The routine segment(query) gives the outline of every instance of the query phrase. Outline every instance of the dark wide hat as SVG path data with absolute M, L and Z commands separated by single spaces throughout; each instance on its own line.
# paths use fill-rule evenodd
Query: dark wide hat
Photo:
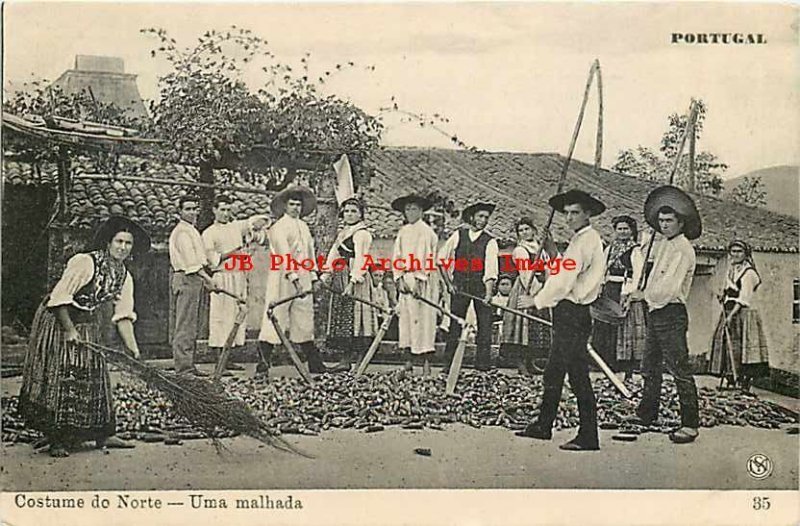
M 130 232 L 133 236 L 133 243 L 132 254 L 139 255 L 149 252 L 151 245 L 150 237 L 144 229 L 135 222 L 126 217 L 117 215 L 111 215 L 104 223 L 100 225 L 96 232 L 92 242 L 91 250 L 99 250 L 107 248 L 108 244 L 118 232 Z
M 664 206 L 672 209 L 684 219 L 683 233 L 689 241 L 699 238 L 702 232 L 702 222 L 696 206 L 691 197 L 679 188 L 669 185 L 664 185 L 653 190 L 648 196 L 644 205 L 644 215 L 648 224 L 657 231 L 660 232 L 658 221 L 658 213 Z
M 418 194 L 410 194 L 396 199 L 391 204 L 392 209 L 404 213 L 406 205 L 413 203 L 419 205 L 422 209 L 424 211 L 432 207 L 432 202 L 428 199 Z
M 317 202 L 316 198 L 312 190 L 304 186 L 297 185 L 295 186 L 290 186 L 281 191 L 274 196 L 270 204 L 270 210 L 275 217 L 281 217 L 285 212 L 287 203 L 290 198 L 299 195 L 302 202 L 302 208 L 300 216 L 303 217 L 308 216 L 316 210 Z
M 595 216 L 605 212 L 606 206 L 600 200 L 583 191 L 575 189 L 556 195 L 549 199 L 549 203 L 556 211 L 564 213 L 564 206 L 575 204 L 580 204 L 584 210 L 588 212 L 591 216 Z
M 491 214 L 496 209 L 496 205 L 490 203 L 481 202 L 475 203 L 464 208 L 461 214 L 461 220 L 465 222 L 470 222 L 475 213 L 482 211 L 487 211 Z

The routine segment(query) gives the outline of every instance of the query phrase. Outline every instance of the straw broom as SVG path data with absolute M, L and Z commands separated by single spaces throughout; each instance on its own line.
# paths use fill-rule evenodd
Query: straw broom
M 149 387 L 160 392 L 171 401 L 174 412 L 205 432 L 218 444 L 212 433 L 215 428 L 221 428 L 251 437 L 265 444 L 282 451 L 295 453 L 308 458 L 313 458 L 277 435 L 263 423 L 253 412 L 247 404 L 226 394 L 222 387 L 209 381 L 190 375 L 181 375 L 168 373 L 146 364 L 121 351 L 90 342 L 79 342 L 92 351 L 100 353 L 109 361 L 142 380 Z

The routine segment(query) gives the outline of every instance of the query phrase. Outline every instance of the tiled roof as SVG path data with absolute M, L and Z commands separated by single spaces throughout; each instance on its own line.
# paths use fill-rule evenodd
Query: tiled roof
M 480 153 L 456 150 L 410 148 L 385 148 L 371 155 L 375 173 L 365 193 L 368 204 L 379 206 L 368 211 L 368 219 L 379 237 L 392 237 L 401 224 L 401 215 L 388 209 L 389 202 L 406 192 L 437 190 L 455 202 L 458 209 L 478 199 L 498 204 L 488 228 L 500 237 L 513 237 L 513 221 L 524 215 L 531 216 L 538 225 L 544 225 L 550 210 L 547 201 L 554 193 L 565 158 L 557 154 L 501 153 Z M 710 250 L 723 250 L 734 236 L 745 238 L 759 251 L 797 252 L 800 226 L 796 218 L 703 195 L 693 195 L 703 220 L 703 235 L 693 243 L 699 248 Z M 605 170 L 596 175 L 591 165 L 573 160 L 566 178 L 566 189 L 579 188 L 598 196 L 607 206 L 607 211 L 594 221 L 607 240 L 612 234 L 609 220 L 616 215 L 626 213 L 636 218 L 640 225 L 644 224 L 642 209 L 647 194 L 660 184 Z M 555 237 L 567 238 L 569 233 L 563 220 L 557 215 L 554 224 Z M 447 228 L 457 227 L 458 220 L 447 217 Z
M 189 191 L 191 187 L 120 180 L 100 180 L 91 178 L 104 175 L 88 168 L 80 161 L 74 162 L 75 176 L 68 199 L 69 228 L 88 229 L 111 214 L 123 214 L 140 223 L 157 240 L 163 241 L 177 221 L 177 207 L 179 197 Z M 121 156 L 116 171 L 116 175 L 165 179 L 171 181 L 194 181 L 197 176 L 197 168 L 174 164 L 164 164 L 132 157 Z M 46 164 L 41 166 L 39 176 L 29 163 L 5 161 L 3 178 L 6 183 L 17 184 L 54 184 L 57 180 L 57 169 L 55 165 Z M 268 213 L 269 198 L 262 194 L 240 194 L 232 209 L 234 217 L 241 218 L 258 213 Z
M 457 150 L 410 148 L 385 148 L 371 154 L 370 161 L 376 171 L 364 192 L 368 205 L 367 220 L 378 238 L 392 238 L 401 224 L 401 215 L 391 210 L 389 205 L 393 199 L 408 192 L 437 190 L 461 208 L 477 199 L 493 202 L 499 206 L 490 223 L 490 230 L 500 237 L 511 238 L 513 221 L 524 215 L 531 216 L 537 224 L 544 225 L 549 212 L 547 200 L 554 193 L 565 157 L 555 154 L 470 152 Z M 76 178 L 69 196 L 70 226 L 87 229 L 110 213 L 123 213 L 139 221 L 157 239 L 163 239 L 175 223 L 178 196 L 187 191 L 186 187 L 115 180 L 111 181 Z M 734 236 L 747 238 L 758 251 L 797 252 L 800 226 L 796 218 L 703 195 L 694 195 L 703 220 L 704 231 L 696 246 L 707 250 L 722 250 Z M 591 165 L 572 160 L 565 188 L 581 188 L 599 197 L 609 209 L 594 222 L 606 238 L 611 238 L 610 218 L 621 213 L 630 214 L 643 224 L 642 207 L 647 194 L 659 184 L 606 170 L 595 176 Z M 196 177 L 196 168 L 177 165 L 160 164 L 132 157 L 121 157 L 117 172 L 122 175 L 190 181 Z M 39 175 L 30 164 L 4 160 L 4 182 L 21 184 L 54 183 L 56 166 L 43 166 Z M 243 217 L 268 211 L 269 197 L 261 195 L 240 193 L 235 216 Z M 569 233 L 564 222 L 557 216 L 553 227 L 557 238 L 567 238 Z M 450 230 L 458 225 L 458 220 L 447 217 L 447 226 Z

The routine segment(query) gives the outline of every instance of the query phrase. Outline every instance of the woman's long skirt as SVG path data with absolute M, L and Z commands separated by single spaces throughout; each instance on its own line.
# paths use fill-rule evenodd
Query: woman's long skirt
M 525 356 L 516 356 L 520 354 L 532 354 L 534 358 L 543 358 L 548 356 L 552 340 L 551 329 L 548 325 L 530 320 L 503 310 L 501 345 L 504 361 L 517 361 Z M 523 293 L 522 286 L 518 278 L 509 294 L 508 308 L 517 309 L 518 300 Z M 518 309 L 526 313 L 550 321 L 550 309 L 543 309 L 529 308 L 527 309 Z
M 646 302 L 639 300 L 630 303 L 626 317 L 623 323 L 617 328 L 617 338 L 616 357 L 618 362 L 623 363 L 636 363 L 640 362 L 644 351 L 646 339 Z
M 617 370 L 617 348 L 618 326 L 601 322 L 597 320 L 593 320 L 592 337 L 592 345 L 601 357 L 612 369 Z M 622 283 L 616 282 L 608 282 L 603 287 L 601 294 L 619 303 L 621 296 Z
M 81 441 L 102 439 L 115 434 L 115 416 L 111 394 L 111 385 L 105 358 L 101 354 L 89 350 L 86 346 L 67 342 L 64 331 L 53 310 L 46 308 L 46 299 L 38 308 L 33 323 L 24 367 L 23 380 L 19 401 L 19 411 L 30 427 L 40 431 L 52 439 L 63 441 Z M 88 313 L 71 308 L 70 315 L 82 340 L 95 343 L 105 341 L 101 332 L 102 306 L 96 312 Z
M 330 297 L 327 332 L 327 344 L 334 349 L 349 350 L 354 347 L 363 347 L 365 342 L 370 342 L 376 333 L 379 325 L 377 311 L 372 307 L 343 294 L 332 293 Z M 362 282 L 353 285 L 353 296 L 379 304 L 381 299 L 374 286 L 371 275 L 367 274 Z M 343 291 L 349 282 L 349 270 L 344 270 L 333 273 L 332 288 L 336 291 Z
M 728 325 L 731 346 L 738 373 L 745 376 L 754 377 L 769 374 L 769 363 L 767 343 L 766 338 L 758 311 L 752 308 L 742 307 Z M 709 365 L 710 372 L 715 375 L 732 374 L 729 362 L 725 329 L 724 318 L 730 311 L 732 307 L 726 307 L 718 322 L 714 335 Z

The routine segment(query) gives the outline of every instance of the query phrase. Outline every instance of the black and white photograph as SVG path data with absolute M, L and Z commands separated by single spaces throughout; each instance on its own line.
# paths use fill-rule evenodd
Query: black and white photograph
M 791 524 L 799 519 L 798 491 L 800 383 L 800 204 L 797 7 L 774 3 L 263 3 L 5 2 L 2 7 L 2 467 L 2 524 L 103 524 L 113 520 L 183 525 L 205 520 L 247 524 Z M 670 497 L 679 511 L 667 514 L 643 502 Z M 678 504 L 683 494 L 700 498 L 697 515 Z M 595 508 L 568 499 L 594 497 Z M 625 513 L 601 496 L 627 503 Z

